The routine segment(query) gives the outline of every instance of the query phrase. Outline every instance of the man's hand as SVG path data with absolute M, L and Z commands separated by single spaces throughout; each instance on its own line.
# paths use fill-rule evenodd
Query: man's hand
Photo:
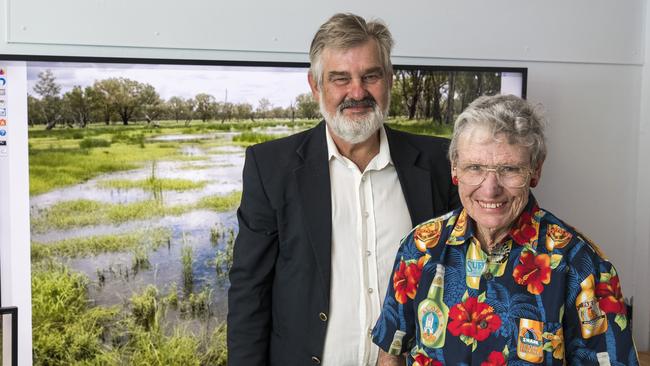
M 406 365 L 406 361 L 403 355 L 397 356 L 391 355 L 380 349 L 379 351 L 378 362 L 378 366 L 402 366 Z

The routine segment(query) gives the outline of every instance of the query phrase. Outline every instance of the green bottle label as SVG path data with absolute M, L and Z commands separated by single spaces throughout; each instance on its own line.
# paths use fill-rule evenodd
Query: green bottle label
M 418 317 L 420 329 L 420 337 L 422 344 L 430 348 L 439 348 L 444 345 L 448 316 L 448 307 L 443 303 L 444 285 L 444 266 L 438 263 L 435 277 L 432 282 L 428 293 L 428 297 L 421 302 L 418 307 Z

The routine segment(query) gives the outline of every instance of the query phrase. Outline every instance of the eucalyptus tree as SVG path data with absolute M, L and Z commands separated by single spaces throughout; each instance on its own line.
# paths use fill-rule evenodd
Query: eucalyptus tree
M 166 110 L 166 106 L 160 96 L 152 85 L 148 84 L 140 84 L 139 89 L 139 94 L 137 97 L 140 102 L 140 111 L 143 117 L 148 124 L 153 124 L 154 126 L 158 126 L 157 122 Z
M 186 104 L 183 98 L 176 96 L 172 96 L 166 103 L 168 112 L 170 113 L 170 117 L 177 122 L 184 118 L 186 111 Z
M 128 125 L 131 120 L 136 117 L 138 112 L 147 113 L 145 112 L 156 113 L 155 110 L 162 101 L 155 90 L 151 85 L 126 78 L 111 78 L 102 80 L 95 83 L 94 87 L 104 98 L 108 106 L 119 115 L 120 119 L 124 125 Z
M 314 99 L 311 93 L 304 93 L 296 96 L 296 107 L 298 114 L 301 118 L 310 119 L 318 118 L 319 114 L 319 108 L 318 104 Z
M 419 69 L 415 69 L 411 70 L 396 70 L 395 75 L 396 78 L 400 87 L 400 92 L 403 102 L 405 105 L 409 120 L 415 118 L 418 104 L 424 85 L 423 81 L 424 77 L 424 71 Z
M 92 99 L 94 94 L 91 86 L 84 88 L 80 86 L 74 86 L 72 90 L 63 95 L 63 103 L 66 116 L 70 121 L 76 124 L 84 129 L 91 120 L 93 105 Z
M 205 122 L 214 118 L 215 110 L 215 105 L 216 101 L 214 96 L 204 93 L 199 93 L 194 97 L 195 105 L 195 111 L 198 118 Z
M 40 110 L 40 115 L 44 118 L 44 122 L 47 130 L 51 130 L 62 117 L 62 102 L 60 94 L 61 89 L 60 85 L 56 83 L 56 79 L 52 71 L 49 69 L 39 73 L 37 82 L 33 89 L 36 94 L 40 96 L 40 101 L 37 105 Z

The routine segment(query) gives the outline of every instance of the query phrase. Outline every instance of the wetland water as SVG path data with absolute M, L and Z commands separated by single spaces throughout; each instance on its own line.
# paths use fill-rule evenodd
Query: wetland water
M 219 322 L 225 320 L 227 297 L 227 276 L 219 276 L 215 259 L 218 253 L 224 251 L 237 233 L 236 210 L 232 209 L 224 212 L 203 208 L 192 208 L 176 215 L 158 215 L 152 218 L 131 220 L 120 223 L 102 222 L 96 224 L 63 228 L 35 227 L 34 222 L 39 220 L 52 207 L 67 201 L 88 200 L 114 205 L 125 205 L 155 199 L 164 207 L 184 205 L 190 206 L 207 197 L 222 196 L 241 190 L 241 175 L 244 159 L 244 148 L 231 143 L 234 132 L 203 135 L 161 135 L 151 139 L 153 141 L 178 144 L 181 156 L 189 159 L 166 160 L 146 162 L 141 168 L 101 175 L 82 183 L 51 191 L 31 197 L 32 241 L 45 245 L 70 239 L 83 239 L 98 236 L 116 235 L 160 229 L 165 229 L 169 236 L 165 243 L 157 247 L 148 247 L 146 255 L 146 265 L 134 265 L 136 253 L 132 250 L 102 253 L 84 257 L 58 257 L 68 266 L 83 273 L 90 279 L 89 296 L 95 306 L 107 306 L 125 304 L 133 294 L 140 293 L 149 285 L 155 285 L 161 295 L 166 295 L 176 284 L 179 295 L 199 292 L 206 288 L 211 290 L 211 314 Z M 182 190 L 164 190 L 160 192 L 139 188 L 109 188 L 105 183 L 111 181 L 142 181 L 150 178 L 154 174 L 156 179 L 182 179 L 205 184 L 201 188 Z M 191 279 L 188 283 L 182 260 L 183 247 L 191 247 Z M 287 134 L 293 132 L 285 128 L 263 133 Z M 204 140 L 218 143 L 212 145 Z

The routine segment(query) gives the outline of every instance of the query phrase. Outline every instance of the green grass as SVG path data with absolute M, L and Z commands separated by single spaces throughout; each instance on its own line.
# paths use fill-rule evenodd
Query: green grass
M 118 311 L 116 307 L 107 308 L 103 307 L 89 308 L 86 288 L 88 284 L 88 278 L 61 265 L 48 264 L 33 267 L 32 276 L 32 318 L 34 361 L 34 365 L 71 365 L 80 363 L 91 364 L 103 364 L 111 359 L 115 360 L 116 354 L 107 351 L 102 341 L 102 336 L 108 326 L 115 321 Z
M 54 205 L 49 208 L 42 211 L 40 215 L 32 218 L 32 229 L 38 232 L 43 232 L 50 229 L 69 229 L 69 228 L 109 223 L 118 224 L 133 220 L 144 219 L 168 215 L 178 215 L 190 210 L 189 206 L 180 205 L 168 207 L 163 206 L 160 202 L 155 200 L 149 200 L 139 201 L 127 204 L 115 204 L 86 200 L 63 201 Z
M 36 232 L 44 232 L 51 229 L 64 229 L 108 223 L 118 224 L 134 220 L 138 220 L 169 215 L 179 215 L 197 209 L 205 209 L 222 212 L 234 209 L 239 205 L 241 198 L 241 191 L 235 191 L 228 194 L 205 197 L 194 205 L 183 205 L 165 206 L 159 201 L 154 199 L 135 202 L 127 204 L 115 204 L 86 200 L 63 201 L 43 210 L 32 219 L 32 229 Z
M 92 307 L 87 294 L 88 278 L 60 264 L 47 262 L 32 266 L 32 296 L 33 362 L 35 366 L 58 365 L 147 365 L 205 365 L 226 366 L 226 324 L 218 325 L 210 334 L 204 331 L 197 334 L 189 332 L 178 326 L 170 329 L 163 321 L 166 306 L 156 286 L 148 286 L 142 292 L 131 297 L 125 307 Z M 206 295 L 196 294 L 194 303 L 198 310 L 205 302 Z
M 29 135 L 30 183 L 30 194 L 35 195 L 59 188 L 83 182 L 102 174 L 138 168 L 143 166 L 147 162 L 157 160 L 165 160 L 190 161 L 205 160 L 205 157 L 186 156 L 180 153 L 179 149 L 183 144 L 179 142 L 145 142 L 146 138 L 155 135 L 128 127 L 123 130 L 114 127 L 109 129 L 105 128 L 93 128 L 84 130 L 85 136 L 82 142 L 89 141 L 87 148 L 82 148 L 78 139 L 79 130 L 64 130 L 46 131 L 30 129 Z M 108 142 L 110 146 L 96 147 L 103 144 L 99 140 Z
M 31 256 L 33 261 L 37 261 L 54 256 L 79 257 L 94 255 L 101 253 L 123 251 L 129 249 L 134 249 L 144 245 L 150 248 L 154 249 L 168 242 L 171 235 L 170 229 L 157 228 L 157 229 L 121 234 L 116 234 L 68 239 L 49 243 L 31 242 Z
M 110 147 L 111 145 L 111 141 L 103 139 L 91 138 L 84 138 L 79 144 L 79 148 L 86 149 L 100 147 Z M 74 139 L 77 136 L 73 136 Z
M 239 143 L 245 146 L 263 142 L 274 140 L 281 137 L 285 135 L 267 134 L 255 132 L 242 132 L 242 133 L 233 137 L 231 141 Z
M 138 168 L 148 161 L 175 158 L 186 160 L 194 160 L 187 157 L 178 156 L 177 147 L 162 147 L 155 144 L 149 145 L 144 149 L 130 145 L 114 144 L 107 148 L 96 148 L 88 150 L 77 148 L 60 148 L 50 149 L 46 147 L 31 147 L 30 152 L 30 194 L 33 195 L 46 192 L 53 189 L 80 183 L 102 174 Z
M 180 311 L 185 314 L 189 314 L 195 317 L 200 316 L 206 316 L 210 315 L 210 306 L 212 294 L 212 289 L 205 287 L 201 292 L 197 293 L 191 292 L 180 304 Z
M 158 289 L 153 285 L 148 285 L 141 294 L 135 294 L 130 298 L 131 310 L 135 324 L 136 324 L 142 327 L 146 330 L 150 330 L 159 323 L 157 317 L 159 316 L 158 311 Z
M 217 252 L 214 262 L 215 264 L 217 277 L 222 281 L 226 279 L 233 262 L 233 254 L 235 238 L 234 231 L 231 227 L 229 230 L 229 235 L 225 247 L 222 251 Z
M 395 129 L 412 133 L 450 138 L 453 131 L 453 124 L 443 124 L 436 122 L 421 120 L 408 120 L 404 118 L 400 118 L 389 120 L 387 124 L 391 127 Z
M 192 288 L 193 284 L 193 261 L 194 263 L 193 255 L 193 251 L 192 247 L 188 245 L 184 245 L 181 249 L 181 259 L 183 278 L 184 287 L 186 293 L 191 293 Z
M 205 197 L 198 202 L 197 208 L 201 208 L 208 209 L 218 212 L 222 212 L 232 210 L 238 207 L 240 203 L 241 199 L 241 191 L 234 191 L 225 195 L 216 195 Z
M 137 188 L 147 190 L 161 189 L 166 190 L 183 191 L 203 188 L 207 185 L 208 181 L 194 181 L 187 179 L 154 178 L 146 178 L 148 179 L 137 180 L 117 179 L 101 181 L 97 184 L 103 188 L 126 189 L 130 189 Z

